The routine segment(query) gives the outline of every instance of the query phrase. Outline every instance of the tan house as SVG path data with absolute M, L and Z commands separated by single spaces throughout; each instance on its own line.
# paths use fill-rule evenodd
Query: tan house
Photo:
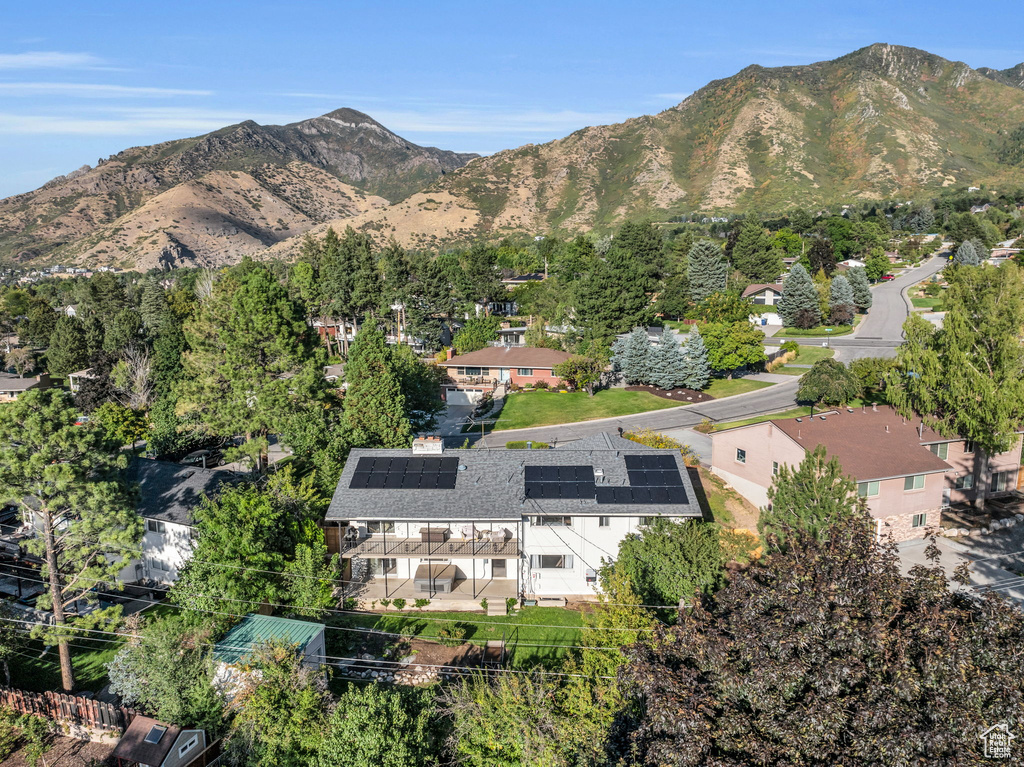
M 837 458 L 845 471 L 857 481 L 859 495 L 864 498 L 881 534 L 888 534 L 897 540 L 920 538 L 939 527 L 942 511 L 954 503 L 969 503 L 1012 492 L 1016 487 L 1020 467 L 1021 439 L 1007 452 L 988 458 L 962 439 L 943 437 L 919 421 L 904 419 L 890 407 L 868 407 L 828 412 L 810 417 L 774 420 L 727 430 L 712 435 L 712 471 L 734 487 L 740 494 L 759 507 L 768 507 L 767 492 L 782 465 L 797 466 L 808 451 L 822 444 L 829 456 Z
M 772 306 L 776 305 L 783 295 L 781 284 L 751 284 L 742 293 L 742 298 L 748 298 L 756 305 L 763 305 Z
M 464 355 L 451 356 L 439 364 L 446 370 L 447 378 L 442 387 L 442 397 L 449 405 L 467 405 L 476 403 L 487 392 L 491 392 L 499 386 L 527 386 L 543 382 L 550 386 L 559 386 L 562 382 L 553 372 L 554 367 L 566 361 L 571 355 L 560 350 L 532 347 L 509 347 L 500 346 L 484 348 Z
M 35 388 L 47 388 L 50 384 L 49 377 L 45 374 L 27 378 L 0 372 L 0 403 L 15 402 L 22 393 Z

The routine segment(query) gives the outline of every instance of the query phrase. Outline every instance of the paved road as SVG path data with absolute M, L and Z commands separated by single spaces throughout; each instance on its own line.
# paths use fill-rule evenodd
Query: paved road
M 737 420 L 742 418 L 790 409 L 796 406 L 795 397 L 799 380 L 795 378 L 764 389 L 704 404 L 663 410 L 629 416 L 576 423 L 497 432 L 477 441 L 479 447 L 499 447 L 511 440 L 533 440 L 554 444 L 571 441 L 605 431 L 614 431 L 620 427 L 627 430 L 646 427 L 662 432 L 691 429 L 706 418 L 716 422 Z M 904 289 L 921 281 L 941 270 L 948 260 L 943 256 L 936 256 L 898 278 L 873 289 L 873 305 L 867 317 L 852 335 L 827 340 L 836 351 L 836 357 L 844 361 L 871 356 L 893 356 L 897 346 L 903 341 L 902 326 L 909 312 L 909 302 L 903 295 Z M 799 339 L 803 343 L 821 343 L 827 339 Z M 688 432 L 692 439 L 682 441 L 696 441 L 695 433 Z

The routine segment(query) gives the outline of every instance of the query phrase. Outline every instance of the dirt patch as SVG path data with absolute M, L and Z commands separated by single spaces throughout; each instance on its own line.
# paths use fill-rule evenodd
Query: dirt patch
M 689 469 L 692 481 L 698 479 L 709 509 L 715 520 L 724 527 L 744 529 L 756 534 L 759 510 L 734 490 L 726 487 L 722 480 L 703 467 Z M 701 491 L 694 484 L 699 496 Z
M 97 743 L 65 737 L 54 737 L 51 742 L 51 747 L 43 757 L 42 763 L 50 767 L 92 767 L 98 765 L 111 765 L 115 763 L 109 757 L 116 743 Z M 30 764 L 25 755 L 24 749 L 18 749 L 7 759 L 1 762 L 2 767 L 26 767 Z
M 454 647 L 448 647 L 436 642 L 414 639 L 409 642 L 410 648 L 409 654 L 416 654 L 412 663 L 428 665 L 480 666 L 484 659 L 484 648 L 474 644 L 467 643 Z
M 712 401 L 710 400 L 716 399 L 707 393 L 686 388 L 676 388 L 667 390 L 648 385 L 625 386 L 625 391 L 643 391 L 665 399 L 676 401 L 683 404 Z

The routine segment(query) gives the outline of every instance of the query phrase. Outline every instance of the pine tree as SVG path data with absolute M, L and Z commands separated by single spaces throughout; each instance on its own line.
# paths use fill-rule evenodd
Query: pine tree
M 613 355 L 612 359 L 616 366 L 622 373 L 627 383 L 634 384 L 651 382 L 649 376 L 652 368 L 651 355 L 652 351 L 646 330 L 642 327 L 638 327 L 624 337 L 616 340 L 612 348 Z
M 753 214 L 744 219 L 731 255 L 732 265 L 753 282 L 763 282 L 775 280 L 782 271 L 782 263 L 778 253 L 771 248 L 771 241 L 757 215 Z
M 687 361 L 687 375 L 684 387 L 699 391 L 706 387 L 711 377 L 711 370 L 708 358 L 708 352 L 699 329 L 694 328 L 689 337 L 684 350 Z
M 726 290 L 728 266 L 722 254 L 721 248 L 711 241 L 701 240 L 694 245 L 690 251 L 688 259 L 688 271 L 691 300 L 695 303 L 699 303 L 712 294 Z
M 669 390 L 686 385 L 689 369 L 688 361 L 682 347 L 669 331 L 665 331 L 661 341 L 651 351 L 651 370 L 650 383 L 664 390 Z
M 958 265 L 969 266 L 976 266 L 980 264 L 980 259 L 973 242 L 969 240 L 965 240 L 957 249 L 954 255 L 953 262 Z
M 865 269 L 862 267 L 853 267 L 847 273 L 847 277 L 853 291 L 854 297 L 854 303 L 859 311 L 864 312 L 870 308 L 873 302 L 873 298 Z
M 806 269 L 801 264 L 794 264 L 783 284 L 782 296 L 777 305 L 778 311 L 785 325 L 792 327 L 814 327 L 821 324 L 821 315 L 817 290 Z
M 52 333 L 46 355 L 48 372 L 54 375 L 63 376 L 78 370 L 85 364 L 88 358 L 87 353 L 86 339 L 82 324 L 76 317 L 60 316 Z
M 345 371 L 345 378 L 348 385 L 345 394 L 343 423 L 350 436 L 352 446 L 405 448 L 411 443 L 412 430 L 406 415 L 406 398 L 402 392 L 400 380 L 394 371 L 390 352 L 383 335 L 377 328 L 367 325 L 359 333 L 352 345 Z
M 979 262 L 982 262 L 989 258 L 990 252 L 981 238 L 974 237 L 970 241 L 972 245 L 973 245 L 979 259 Z
M 575 282 L 574 297 L 576 316 L 581 324 L 592 330 L 596 336 L 607 339 L 640 324 L 646 324 L 650 317 L 651 311 L 650 299 L 644 287 L 644 276 L 641 264 L 627 252 L 613 248 L 604 259 L 598 259 L 590 272 Z
M 139 310 L 145 326 L 151 335 L 158 332 L 168 313 L 169 309 L 164 288 L 155 280 L 150 280 L 144 285 Z
M 831 281 L 829 301 L 830 317 L 832 322 L 844 325 L 851 324 L 856 310 L 855 299 L 853 289 L 848 279 L 843 275 L 836 275 Z

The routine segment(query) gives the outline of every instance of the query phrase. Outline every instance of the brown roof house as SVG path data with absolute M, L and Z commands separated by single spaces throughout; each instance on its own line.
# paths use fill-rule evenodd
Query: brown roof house
M 27 378 L 0 372 L 0 403 L 15 402 L 21 394 L 35 388 L 48 388 L 50 384 L 49 376 L 45 374 Z
M 185 767 L 207 748 L 206 733 L 200 729 L 186 729 L 143 716 L 136 716 L 126 730 L 111 755 L 119 767 Z
M 954 503 L 972 503 L 1016 490 L 1020 466 L 1021 440 L 1005 453 L 987 457 L 962 438 L 945 438 L 917 420 L 905 419 L 888 406 L 837 410 L 804 418 L 780 419 L 722 431 L 712 435 L 712 470 L 758 507 L 768 506 L 767 492 L 782 465 L 797 466 L 809 451 L 822 444 L 829 457 L 837 458 L 845 473 L 853 477 L 881 534 L 888 534 L 897 540 L 923 537 L 939 526 L 942 511 Z
M 486 348 L 463 355 L 451 356 L 440 364 L 447 371 L 447 379 L 442 386 L 442 398 L 450 405 L 473 405 L 487 392 L 491 392 L 499 386 L 529 386 L 541 382 L 551 386 L 559 386 L 563 382 L 553 374 L 553 368 L 568 359 L 571 355 L 559 350 L 531 347 L 507 347 L 500 346 Z

